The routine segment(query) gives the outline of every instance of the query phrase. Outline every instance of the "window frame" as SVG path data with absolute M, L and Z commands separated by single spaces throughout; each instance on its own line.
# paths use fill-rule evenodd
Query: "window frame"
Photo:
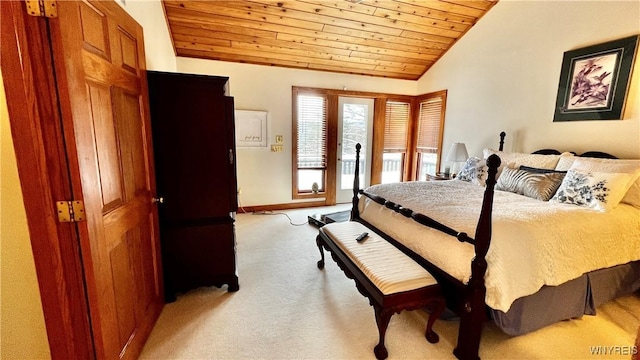
M 418 144 L 420 113 L 420 105 L 425 101 L 431 99 L 440 98 L 442 105 L 440 111 L 440 115 L 438 133 L 437 135 L 438 147 L 436 151 L 436 165 L 435 163 L 436 172 L 440 169 L 442 156 L 443 138 L 445 122 L 447 90 L 441 90 L 439 91 L 423 94 L 415 97 L 414 110 L 414 122 L 412 128 L 411 162 L 412 166 L 410 179 L 414 181 L 425 180 L 423 179 L 419 179 L 419 175 L 421 155 L 417 148 Z
M 319 88 L 292 86 L 292 185 L 292 199 L 299 200 L 324 199 L 325 205 L 336 205 L 337 140 L 338 108 L 338 97 L 351 97 L 370 98 L 374 99 L 374 117 L 371 162 L 371 173 L 370 184 L 380 184 L 381 180 L 383 167 L 384 137 L 386 118 L 386 101 L 408 102 L 411 104 L 410 111 L 410 121 L 407 139 L 407 151 L 404 157 L 402 181 L 417 180 L 417 155 L 416 151 L 418 119 L 420 102 L 430 97 L 442 96 L 441 120 L 438 137 L 439 145 L 437 156 L 436 170 L 440 167 L 442 152 L 447 90 L 443 90 L 415 96 L 411 95 L 405 95 Z M 298 192 L 297 129 L 298 125 L 297 112 L 297 94 L 320 96 L 327 98 L 327 134 L 326 139 L 327 159 L 324 174 L 325 191 L 314 192 Z
M 329 173 L 336 173 L 332 169 L 335 165 L 335 160 L 331 160 L 335 155 L 335 144 L 332 149 L 332 143 L 331 138 L 336 138 L 331 133 L 330 127 L 331 110 L 333 99 L 326 93 L 320 89 L 292 87 L 292 182 L 292 199 L 306 199 L 327 198 L 331 184 L 329 184 L 331 177 Z M 323 172 L 324 183 L 324 189 L 315 193 L 311 191 L 300 191 L 298 187 L 298 175 L 300 170 L 305 170 L 298 168 L 298 126 L 299 122 L 298 115 L 298 96 L 302 95 L 322 97 L 326 100 L 326 111 L 325 118 L 327 133 L 325 139 L 326 143 L 325 146 L 327 158 Z
M 414 103 L 415 99 L 412 97 L 406 98 L 408 97 L 398 98 L 391 97 L 386 99 L 385 106 L 383 127 L 381 131 L 382 133 L 382 145 L 380 154 L 382 165 L 380 169 L 380 178 L 379 183 L 382 183 L 382 173 L 384 169 L 384 153 L 401 153 L 401 169 L 402 169 L 400 181 L 405 181 L 409 178 L 409 174 L 411 170 L 410 154 L 411 150 L 411 142 L 412 127 L 414 115 Z M 408 105 L 408 119 L 406 129 L 404 152 L 398 151 L 389 152 L 386 148 L 386 139 L 385 139 L 387 127 L 387 112 L 389 103 L 400 103 Z

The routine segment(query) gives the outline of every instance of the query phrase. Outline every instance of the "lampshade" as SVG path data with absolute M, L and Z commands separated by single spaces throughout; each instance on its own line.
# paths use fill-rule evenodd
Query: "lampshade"
M 467 160 L 468 156 L 467 150 L 465 145 L 466 144 L 457 142 L 452 144 L 449 150 L 447 157 L 446 156 L 446 161 L 453 162 L 464 162 Z

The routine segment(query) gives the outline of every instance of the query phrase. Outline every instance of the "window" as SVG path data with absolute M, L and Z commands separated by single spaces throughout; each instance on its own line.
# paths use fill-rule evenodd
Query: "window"
M 386 110 L 384 134 L 384 144 L 382 158 L 383 164 L 382 168 L 381 183 L 401 182 L 403 178 L 407 149 L 407 145 L 410 116 L 411 102 L 386 101 Z
M 435 174 L 439 166 L 441 155 L 442 138 L 446 97 L 446 91 L 442 91 L 434 93 L 427 94 L 419 98 L 419 109 L 417 122 L 415 155 L 416 153 L 416 180 L 424 180 L 427 174 Z
M 316 192 L 324 192 L 326 188 L 327 150 L 327 98 L 323 95 L 299 93 L 295 96 L 294 115 L 296 120 L 295 135 L 296 144 L 294 158 L 295 167 L 294 172 L 295 194 L 312 194 Z M 313 185 L 317 183 L 317 189 Z
M 344 183 L 341 174 L 352 174 L 353 170 L 344 170 L 352 153 L 343 154 L 340 149 L 352 149 L 355 142 L 363 142 L 353 137 L 364 130 L 355 128 L 355 119 L 360 117 L 355 108 L 340 109 L 345 99 L 373 99 L 373 134 L 369 134 L 371 149 L 370 153 L 361 152 L 369 162 L 370 174 L 361 176 L 361 180 L 373 184 L 425 179 L 427 173 L 435 175 L 440 163 L 447 90 L 416 96 L 314 88 L 292 86 L 292 200 L 316 199 L 332 206 L 341 195 Z M 348 126 L 344 130 L 345 120 Z M 365 170 L 361 165 L 361 174 Z

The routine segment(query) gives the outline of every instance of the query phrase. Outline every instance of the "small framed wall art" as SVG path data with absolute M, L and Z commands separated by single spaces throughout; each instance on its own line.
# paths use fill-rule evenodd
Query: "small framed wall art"
M 638 42 L 638 35 L 637 35 L 565 52 L 562 64 L 554 116 L 554 121 L 605 120 L 618 120 L 622 118 L 623 113 Z

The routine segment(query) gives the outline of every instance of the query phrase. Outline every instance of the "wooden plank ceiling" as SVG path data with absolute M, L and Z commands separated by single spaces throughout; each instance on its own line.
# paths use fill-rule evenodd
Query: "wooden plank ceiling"
M 304 69 L 402 79 L 417 80 L 499 0 L 323 0 L 187 1 L 165 0 L 163 2 L 175 51 L 178 56 Z

